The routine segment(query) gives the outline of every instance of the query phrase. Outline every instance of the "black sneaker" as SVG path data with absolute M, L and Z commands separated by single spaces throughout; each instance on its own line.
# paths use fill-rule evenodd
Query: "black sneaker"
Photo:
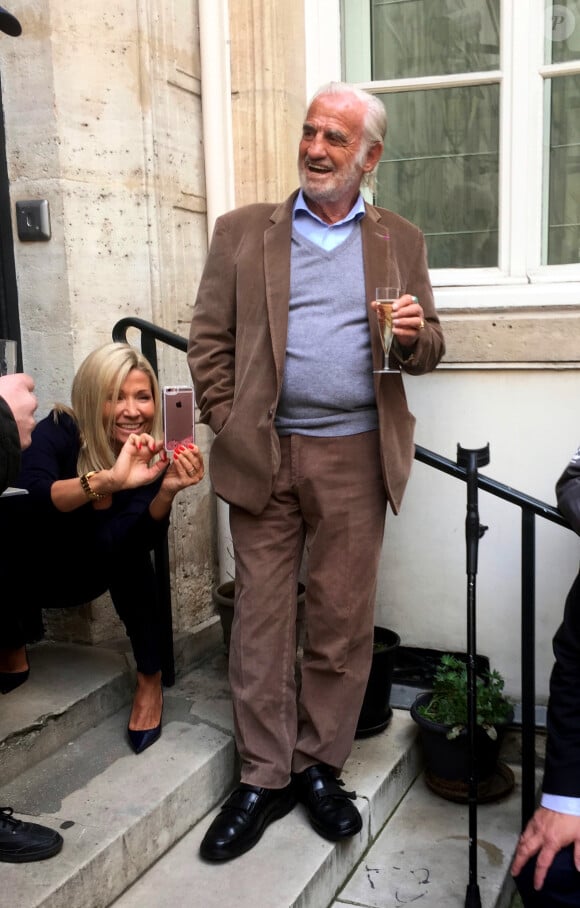
M 54 856 L 62 849 L 63 839 L 59 833 L 52 829 L 38 824 L 21 821 L 14 818 L 12 807 L 0 807 L 0 862 L 20 863 L 38 861 Z

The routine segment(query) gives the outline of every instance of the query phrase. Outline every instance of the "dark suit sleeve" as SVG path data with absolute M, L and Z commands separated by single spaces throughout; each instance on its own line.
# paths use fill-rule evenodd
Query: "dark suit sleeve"
M 17 425 L 10 408 L 4 399 L 0 397 L 0 494 L 10 485 L 14 483 L 20 467 L 21 453 L 19 434 Z
M 580 797 L 580 573 L 575 580 L 566 599 L 563 620 L 553 639 L 555 662 L 550 679 L 550 694 L 548 706 L 546 756 L 543 789 L 547 793 L 570 797 Z M 557 506 L 576 532 L 580 534 L 580 448 L 568 464 L 556 483 Z
M 574 530 L 580 534 L 580 448 L 578 450 L 569 463 L 556 483 L 556 494 L 558 507 L 561 512 L 569 521 Z
M 550 679 L 550 695 L 548 707 L 546 757 L 543 790 L 551 794 L 572 797 L 580 797 L 580 573 L 576 578 L 566 600 L 563 622 L 554 636 L 553 648 L 556 661 Z

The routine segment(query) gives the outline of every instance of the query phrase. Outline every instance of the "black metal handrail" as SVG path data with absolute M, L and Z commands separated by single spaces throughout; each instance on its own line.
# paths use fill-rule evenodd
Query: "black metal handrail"
M 157 373 L 158 369 L 157 349 L 156 342 L 158 341 L 185 352 L 187 351 L 187 339 L 180 335 L 137 317 L 125 317 L 115 324 L 112 331 L 113 340 L 119 342 L 127 342 L 127 331 L 131 328 L 137 328 L 141 333 L 141 350 L 147 358 Z
M 521 711 L 522 745 L 522 794 L 521 819 L 523 828 L 534 811 L 536 798 L 535 787 L 535 556 L 535 517 L 541 517 L 570 530 L 570 524 L 555 507 L 478 473 L 477 478 L 478 488 L 521 509 L 521 680 L 522 694 Z M 158 341 L 185 352 L 187 348 L 187 340 L 180 335 L 157 326 L 140 318 L 126 317 L 115 324 L 112 334 L 115 341 L 126 341 L 128 328 L 137 328 L 141 333 L 141 349 L 157 372 L 157 352 L 156 345 Z M 414 456 L 416 460 L 463 481 L 467 480 L 467 468 L 416 444 Z M 169 611 L 169 629 L 171 625 L 171 609 L 168 564 L 168 558 L 166 564 L 167 575 L 163 578 L 166 599 Z
M 521 816 L 523 829 L 534 811 L 536 798 L 535 789 L 535 696 L 536 691 L 535 664 L 535 522 L 536 515 L 571 530 L 570 524 L 556 508 L 479 473 L 477 479 L 478 488 L 519 507 L 521 511 L 521 675 L 522 795 Z M 466 482 L 467 470 L 456 463 L 417 445 L 414 459 Z

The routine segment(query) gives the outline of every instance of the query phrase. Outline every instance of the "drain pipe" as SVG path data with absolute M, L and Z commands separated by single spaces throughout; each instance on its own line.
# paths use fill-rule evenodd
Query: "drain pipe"
M 233 137 L 231 111 L 231 90 L 229 12 L 228 0 L 199 0 L 199 26 L 201 73 L 201 93 L 207 216 L 208 242 L 213 232 L 215 221 L 218 216 L 235 207 Z M 217 504 L 218 557 L 221 584 L 234 576 L 234 565 L 229 526 L 228 506 L 218 497 Z
M 235 206 L 233 138 L 232 133 L 229 18 L 228 0 L 199 0 L 200 55 L 201 59 L 201 94 L 207 210 L 208 238 L 212 233 L 216 218 Z

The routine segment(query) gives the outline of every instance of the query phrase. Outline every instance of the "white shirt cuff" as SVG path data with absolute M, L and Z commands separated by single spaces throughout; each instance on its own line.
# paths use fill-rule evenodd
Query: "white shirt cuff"
M 554 795 L 543 793 L 541 797 L 541 806 L 559 813 L 577 816 L 580 816 L 580 798 Z

